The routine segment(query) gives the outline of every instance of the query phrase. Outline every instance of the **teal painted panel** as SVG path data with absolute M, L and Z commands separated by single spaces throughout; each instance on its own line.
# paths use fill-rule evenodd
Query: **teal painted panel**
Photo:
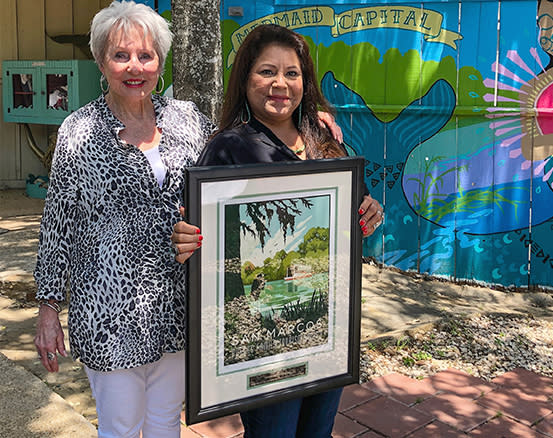
M 364 254 L 397 268 L 457 279 L 519 287 L 534 285 L 553 287 L 553 86 L 553 3 L 527 0 L 444 1 L 415 3 L 392 0 L 377 3 L 295 0 L 261 0 L 244 7 L 244 16 L 239 18 L 226 16 L 225 1 L 222 6 L 224 58 L 228 72 L 241 38 L 261 21 L 283 24 L 304 35 L 310 44 L 324 95 L 337 109 L 336 119 L 342 127 L 348 152 L 365 158 L 365 182 L 374 197 L 384 204 L 387 219 L 375 235 L 364 242 Z
M 45 124 L 59 125 L 69 114 L 100 95 L 100 73 L 95 63 L 88 60 L 71 60 L 49 61 L 44 60 L 28 61 L 12 61 L 8 60 L 2 62 L 3 108 L 4 122 L 11 122 Z

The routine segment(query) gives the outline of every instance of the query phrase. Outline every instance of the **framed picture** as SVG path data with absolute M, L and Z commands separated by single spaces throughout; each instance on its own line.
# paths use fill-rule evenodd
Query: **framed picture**
M 309 395 L 356 382 L 359 377 L 361 235 L 357 211 L 363 196 L 362 184 L 363 158 L 341 158 L 288 163 L 191 168 L 187 170 L 187 192 L 185 202 L 188 222 L 199 226 L 204 239 L 201 248 L 189 260 L 185 420 L 191 424 L 285 400 Z

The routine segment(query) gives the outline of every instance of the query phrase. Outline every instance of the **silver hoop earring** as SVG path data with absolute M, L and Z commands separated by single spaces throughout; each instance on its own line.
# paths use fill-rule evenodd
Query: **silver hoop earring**
M 158 84 L 156 84 L 156 86 L 155 90 L 154 90 L 156 94 L 161 94 L 163 91 L 165 87 L 164 78 L 162 75 L 160 75 L 158 80 Z M 161 86 L 162 87 L 158 88 L 159 82 L 159 78 L 161 81 Z
M 243 124 L 245 124 L 249 123 L 251 119 L 251 115 L 249 106 L 247 100 L 245 102 L 245 106 L 247 117 L 245 120 L 244 115 L 244 110 L 242 110 L 240 119 Z
M 106 79 L 104 75 L 102 74 L 100 78 L 100 87 L 103 94 L 107 94 L 109 90 L 109 84 Z M 105 83 L 105 88 L 104 85 L 104 81 Z

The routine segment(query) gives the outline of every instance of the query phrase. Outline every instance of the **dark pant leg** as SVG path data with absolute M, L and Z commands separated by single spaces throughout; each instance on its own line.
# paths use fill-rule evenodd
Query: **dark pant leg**
M 241 418 L 245 431 L 244 438 L 293 438 L 295 435 L 302 402 L 301 398 L 274 404 L 240 413 Z
M 299 418 L 297 431 L 295 437 L 298 438 L 330 438 L 331 436 L 335 418 L 342 393 L 342 388 L 329 391 L 304 398 L 302 404 Z

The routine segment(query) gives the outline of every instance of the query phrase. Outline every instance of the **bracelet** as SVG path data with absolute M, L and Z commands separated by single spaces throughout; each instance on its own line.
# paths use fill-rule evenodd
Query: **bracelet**
M 39 306 L 43 306 L 43 305 L 48 307 L 55 311 L 55 312 L 59 314 L 61 312 L 61 308 L 58 303 L 54 302 L 55 303 L 52 303 L 46 300 L 43 300 L 39 302 Z

